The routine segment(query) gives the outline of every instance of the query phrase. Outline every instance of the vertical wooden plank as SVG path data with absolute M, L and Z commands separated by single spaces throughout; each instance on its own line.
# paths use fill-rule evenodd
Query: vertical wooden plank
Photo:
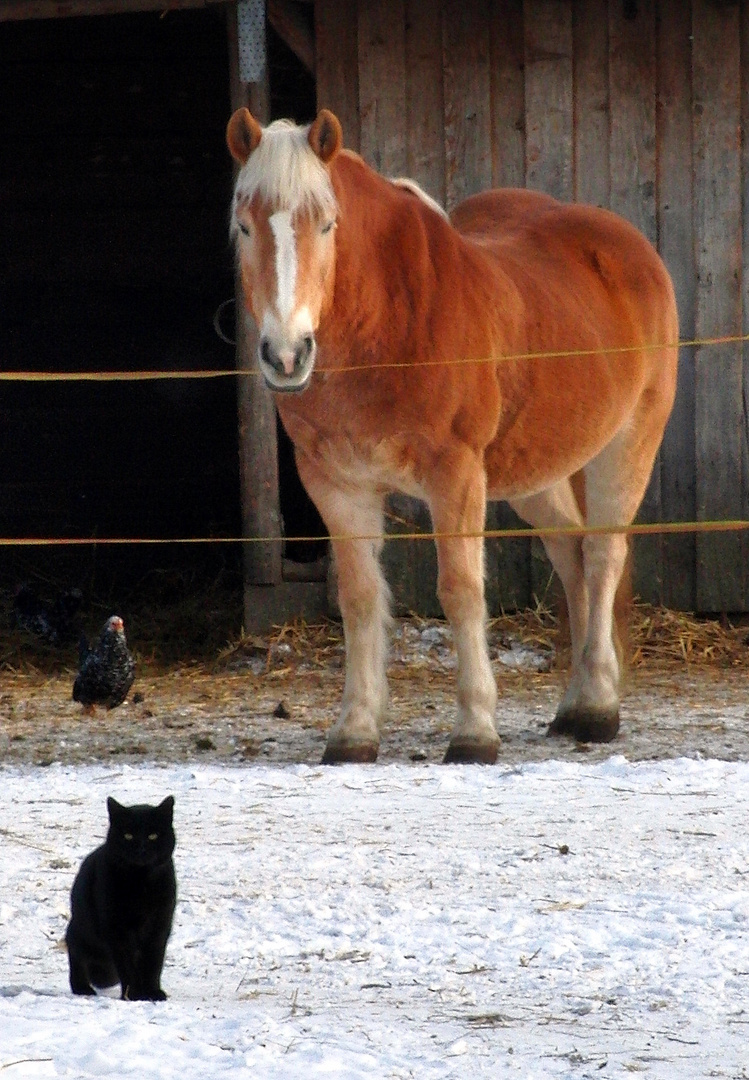
M 434 86 L 427 88 L 412 78 L 406 82 L 406 0 L 360 0 L 358 30 L 359 80 L 362 155 L 374 168 L 386 175 L 403 176 L 409 171 L 408 153 L 410 105 L 414 106 L 421 93 L 435 94 Z M 436 558 L 432 541 L 393 541 L 386 542 L 383 553 L 383 565 L 392 591 L 395 611 L 437 614 L 439 609 L 436 599 Z M 387 500 L 386 529 L 389 533 L 432 531 L 426 507 L 417 500 L 395 494 Z M 429 19 L 425 17 L 411 28 L 408 41 L 411 58 L 415 57 L 423 46 L 426 58 L 425 65 L 434 75 L 433 62 L 429 62 Z M 427 159 L 435 150 L 422 140 L 435 137 L 433 124 L 413 131 L 413 145 L 415 155 L 424 150 Z
M 276 422 L 276 411 L 272 396 L 258 372 L 256 359 L 257 329 L 244 307 L 241 283 L 236 275 L 236 365 L 238 369 L 252 373 L 238 378 L 239 447 L 242 518 L 242 535 L 250 537 L 280 537 L 281 529 Z M 267 70 L 263 84 L 247 84 L 239 80 L 236 4 L 227 9 L 227 31 L 229 51 L 230 93 L 232 109 L 246 104 L 261 123 L 268 123 L 270 116 Z M 282 576 L 282 553 L 280 540 L 245 544 L 244 551 L 245 607 L 250 608 L 252 586 L 280 584 Z
M 445 109 L 446 204 L 450 209 L 468 195 L 487 189 L 492 183 L 490 65 L 489 44 L 490 0 L 473 0 L 470 4 L 445 3 L 443 12 L 444 101 Z
M 402 615 L 417 614 L 423 617 L 440 617 L 442 612 L 437 596 L 437 565 L 436 548 L 432 539 L 426 540 L 388 540 L 384 546 L 383 555 L 383 565 L 393 598 L 393 607 L 396 614 Z M 433 529 L 427 506 L 420 500 L 399 494 L 393 494 L 388 497 L 386 509 L 386 531 L 391 534 L 408 533 L 431 533 Z
M 405 14 L 406 96 L 406 172 L 443 206 L 445 201 L 445 155 L 441 0 L 406 0 Z
M 525 100 L 523 0 L 495 0 L 491 12 L 490 35 L 491 153 L 492 185 L 496 187 L 523 187 L 525 180 Z
M 610 202 L 609 123 L 609 51 L 606 0 L 573 0 L 574 99 L 573 178 L 574 197 L 576 201 L 608 208 Z
M 573 119 L 572 96 L 572 15 L 571 0 L 524 0 L 525 59 L 526 157 L 526 183 L 529 188 L 544 191 L 558 198 L 568 200 L 573 197 L 572 174 L 572 129 Z
M 652 241 L 656 242 L 655 180 L 656 176 L 655 145 L 656 60 L 655 53 L 655 10 L 653 5 L 639 4 L 630 7 L 612 0 L 609 6 L 610 149 L 611 189 L 611 208 L 626 217 Z
M 358 151 L 360 145 L 358 35 L 357 5 L 349 0 L 316 0 L 314 7 L 316 62 L 316 84 L 318 108 L 327 108 L 336 113 L 342 125 L 345 146 Z
M 742 325 L 741 296 L 742 242 L 740 94 L 740 22 L 738 5 L 717 5 L 705 0 L 693 0 L 693 119 L 694 221 L 697 276 L 695 329 L 698 338 L 736 333 Z M 743 380 L 741 348 L 731 345 L 698 348 L 695 361 L 696 482 L 697 515 L 700 520 L 737 518 L 743 511 L 742 480 Z M 697 536 L 697 604 L 700 611 L 734 611 L 743 609 L 746 601 L 744 560 L 740 535 L 731 533 Z
M 692 222 L 692 162 L 691 9 L 680 0 L 661 0 L 657 30 L 657 210 L 659 250 L 673 278 L 680 318 L 680 337 L 685 340 L 694 340 L 695 325 L 694 242 Z M 694 350 L 686 347 L 680 352 L 677 396 L 661 449 L 661 503 L 664 521 L 693 521 L 696 513 L 695 488 L 695 449 Z M 663 537 L 663 601 L 668 607 L 694 611 L 696 600 L 696 548 L 694 535 Z
M 573 50 L 571 0 L 524 0 L 525 59 L 526 155 L 526 187 L 545 192 L 563 200 L 571 200 L 573 196 Z M 530 546 L 530 576 L 531 602 L 555 607 L 558 594 L 558 583 L 552 584 L 552 569 L 541 540 L 533 539 Z
M 400 176 L 406 173 L 406 149 L 405 128 L 406 106 L 405 45 L 405 0 L 360 0 L 358 33 L 359 55 L 359 95 L 361 134 L 360 153 L 377 171 L 390 176 Z
M 740 45 L 741 69 L 741 129 L 743 136 L 741 143 L 741 179 L 743 232 L 742 237 L 742 333 L 749 336 L 749 136 L 749 37 L 749 4 L 744 0 L 740 7 L 741 36 Z M 743 382 L 743 405 L 741 431 L 742 468 L 742 518 L 749 521 L 749 345 L 745 343 L 742 352 Z M 746 533 L 740 535 L 741 547 L 741 566 L 749 568 L 749 538 Z M 743 611 L 749 610 L 749 569 L 745 569 Z
M 610 0 L 609 11 L 610 148 L 610 206 L 642 231 L 655 244 L 657 240 L 655 191 L 656 187 L 655 121 L 656 101 L 655 6 L 650 4 L 625 5 Z M 662 600 L 663 550 L 662 536 L 652 538 L 638 539 L 634 544 L 634 585 L 637 595 L 657 603 Z M 662 520 L 659 455 L 639 515 L 641 521 L 655 522 Z
M 492 186 L 523 187 L 525 182 L 525 101 L 523 0 L 494 0 L 490 15 L 491 175 Z M 488 611 L 494 616 L 526 607 L 531 603 L 530 573 L 531 544 L 528 539 L 487 540 L 486 555 L 486 595 Z M 509 529 L 525 525 L 505 503 L 489 505 L 486 525 L 489 530 Z
M 522 55 L 519 51 L 522 25 L 510 25 L 510 15 L 520 13 L 519 3 L 500 3 L 493 5 L 485 0 L 477 0 L 471 4 L 444 4 L 443 33 L 447 205 L 451 208 L 468 195 L 490 188 L 492 183 L 523 184 L 522 133 Z M 485 557 L 486 599 L 489 612 L 494 615 L 526 605 L 529 598 L 528 565 L 528 544 L 514 541 L 487 541 Z M 491 504 L 487 511 L 486 527 L 493 530 L 518 525 L 518 520 L 506 505 Z M 514 84 L 512 96 L 504 97 L 502 93 Z

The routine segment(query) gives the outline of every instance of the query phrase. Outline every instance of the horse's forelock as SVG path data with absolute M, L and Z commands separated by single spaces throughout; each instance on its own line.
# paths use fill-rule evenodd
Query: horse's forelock
M 260 142 L 240 171 L 235 186 L 235 204 L 251 201 L 256 195 L 273 205 L 275 209 L 291 212 L 304 211 L 326 215 L 335 213 L 337 204 L 329 174 L 310 146 L 307 137 L 309 129 L 284 120 L 274 122 L 264 129 Z

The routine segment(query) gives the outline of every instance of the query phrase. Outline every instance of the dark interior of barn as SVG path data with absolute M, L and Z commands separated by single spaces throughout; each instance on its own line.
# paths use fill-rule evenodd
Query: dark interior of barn
M 223 135 L 230 109 L 226 14 L 220 6 L 194 10 L 2 23 L 0 27 L 0 135 L 3 151 L 0 167 L 0 370 L 10 372 L 225 371 L 234 366 L 234 350 L 214 329 L 215 312 L 234 293 L 233 262 L 226 223 L 233 174 Z M 0 394 L 0 536 L 8 538 L 78 538 L 169 539 L 238 537 L 241 529 L 235 378 L 227 377 L 137 381 L 3 382 Z M 88 623 L 117 609 L 124 617 L 150 623 L 189 651 L 215 648 L 241 627 L 241 551 L 237 543 L 4 547 L 0 587 L 7 625 L 13 623 L 13 591 L 24 581 L 46 599 L 72 587 L 81 589 Z M 272 115 L 308 120 L 315 110 L 315 81 L 269 27 L 268 48 Z M 322 535 L 322 526 L 299 484 L 288 442 L 280 435 L 281 507 L 287 535 Z M 192 632 L 161 625 L 187 603 Z M 300 562 L 318 557 L 320 544 L 288 550 Z M 220 322 L 226 337 L 234 332 L 230 304 Z

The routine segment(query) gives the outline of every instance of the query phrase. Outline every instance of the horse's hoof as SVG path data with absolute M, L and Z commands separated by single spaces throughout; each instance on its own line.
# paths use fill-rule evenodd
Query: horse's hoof
M 451 740 L 443 760 L 443 764 L 463 764 L 472 763 L 494 765 L 497 759 L 500 741 L 498 737 L 495 742 L 484 742 L 468 739 Z
M 330 765 L 348 763 L 376 763 L 379 748 L 378 743 L 370 741 L 352 741 L 340 739 L 327 743 L 322 759 L 322 765 Z
M 586 743 L 604 743 L 612 741 L 618 733 L 620 724 L 618 711 L 611 714 L 589 710 L 569 710 L 557 715 L 547 730 L 547 737 L 562 736 L 572 736 L 577 742 Z

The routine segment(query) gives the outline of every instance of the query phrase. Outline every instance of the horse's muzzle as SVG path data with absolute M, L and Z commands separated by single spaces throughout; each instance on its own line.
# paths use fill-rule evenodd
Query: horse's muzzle
M 307 334 L 292 348 L 277 348 L 268 337 L 263 337 L 259 344 L 259 364 L 267 385 L 276 392 L 300 392 L 306 388 L 313 370 L 316 353 L 316 343 L 313 335 Z

